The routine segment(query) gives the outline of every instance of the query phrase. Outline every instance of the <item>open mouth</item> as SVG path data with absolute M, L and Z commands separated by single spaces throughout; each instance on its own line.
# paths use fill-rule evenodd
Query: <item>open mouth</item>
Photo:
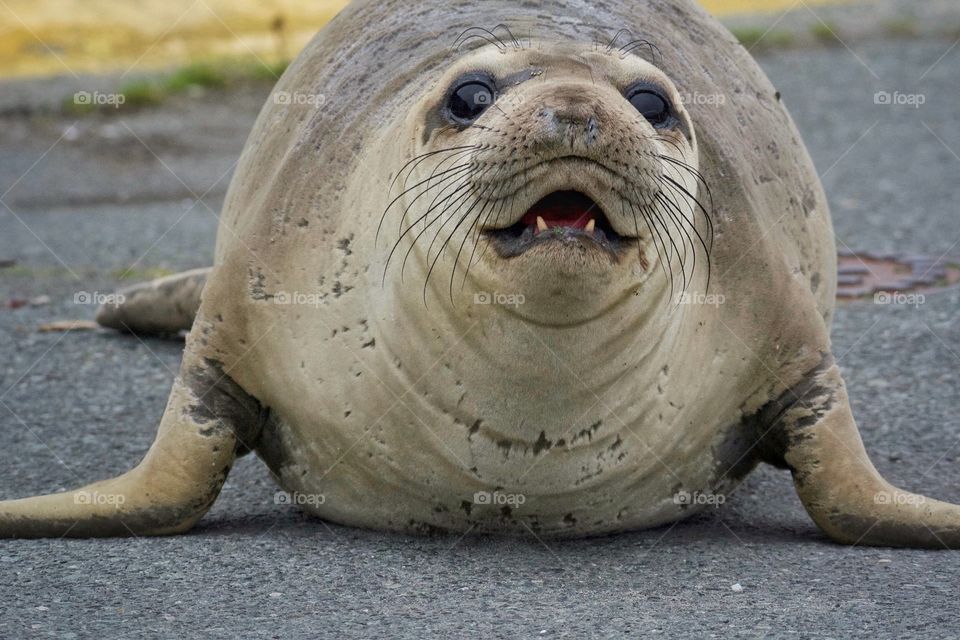
M 505 229 L 489 232 L 501 257 L 512 257 L 523 253 L 532 247 L 543 243 L 590 244 L 615 254 L 623 247 L 626 239 L 614 231 L 602 209 L 595 201 L 581 192 L 573 191 L 557 191 L 547 196 L 531 207 L 519 222 Z

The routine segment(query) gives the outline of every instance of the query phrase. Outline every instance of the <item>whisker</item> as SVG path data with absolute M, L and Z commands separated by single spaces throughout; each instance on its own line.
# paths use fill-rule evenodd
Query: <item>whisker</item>
M 682 291 L 686 291 L 688 287 L 686 264 L 686 245 L 681 243 L 685 252 L 681 255 L 680 248 L 674 238 L 673 229 L 676 225 L 669 225 L 665 217 L 667 213 L 658 206 L 650 206 L 650 213 L 660 224 L 672 248 L 671 261 L 673 253 L 675 253 L 680 264 L 683 288 Z
M 494 32 L 482 27 L 474 26 L 463 31 L 458 37 L 454 43 L 453 47 L 455 50 L 460 48 L 468 41 L 473 38 L 480 38 L 497 47 L 502 52 L 506 52 L 507 46 Z M 478 31 L 479 33 L 468 35 L 471 31 Z
M 463 149 L 472 149 L 479 148 L 479 145 L 465 145 L 467 146 L 454 147 L 428 152 L 415 157 L 408 161 L 400 170 L 395 177 L 390 186 L 391 190 L 407 168 L 412 164 L 422 159 L 428 158 L 438 154 Z
M 624 28 L 619 30 L 613 37 L 609 42 L 606 48 L 606 53 L 612 53 L 614 47 L 616 42 L 622 35 L 626 35 L 632 37 L 632 32 L 628 29 Z
M 655 225 L 651 223 L 651 220 L 646 211 L 649 207 L 638 206 L 642 218 L 650 233 L 651 243 L 653 244 L 658 256 L 658 261 L 664 274 L 665 279 L 669 281 L 671 286 L 671 300 L 673 296 L 674 282 L 672 272 L 672 264 L 670 264 L 669 274 L 667 268 L 667 261 L 663 258 L 666 254 L 666 248 L 660 235 L 659 231 L 655 229 Z M 636 219 L 636 210 L 632 201 L 627 201 L 631 209 Z
M 700 200 L 683 185 L 663 173 L 662 177 L 670 181 L 673 186 L 681 191 L 697 205 L 707 222 L 711 248 L 712 248 L 715 232 L 712 212 L 714 205 L 712 190 L 703 175 L 695 168 L 683 162 L 657 153 L 655 157 L 668 163 L 681 179 L 682 177 L 678 169 L 683 169 L 693 176 L 702 186 L 710 202 L 709 207 L 709 211 L 700 201 Z
M 691 200 L 691 219 L 695 219 L 695 214 L 698 209 L 708 226 L 711 237 L 711 247 L 713 238 L 713 227 L 712 214 L 686 186 L 667 175 L 661 175 L 656 178 L 664 184 L 672 189 L 675 194 L 679 197 Z
M 663 56 L 662 51 L 654 44 L 646 40 L 638 39 L 628 43 L 619 49 L 620 57 L 625 57 L 637 49 L 646 48 L 650 51 L 651 58 L 655 61 L 659 58 L 662 62 Z
M 437 241 L 444 227 L 457 217 L 461 207 L 450 213 L 437 229 L 436 233 L 428 246 L 426 255 L 428 260 Z M 463 214 L 459 222 L 455 225 L 454 232 L 458 226 L 469 216 L 475 207 L 480 203 L 476 196 L 476 186 L 474 183 L 470 195 L 474 197 L 470 205 Z M 445 243 L 437 253 L 437 260 L 442 254 L 442 249 Z M 443 213 L 446 215 L 446 211 Z
M 479 240 L 480 236 L 487 224 L 495 208 L 491 208 L 485 219 L 477 228 L 473 241 L 473 248 L 469 257 L 464 275 L 461 281 L 461 290 L 464 287 L 470 271 L 474 263 L 474 258 L 476 255 L 476 251 L 480 243 Z M 499 219 L 500 215 L 504 208 L 507 201 L 506 199 L 498 199 L 499 205 L 500 206 L 496 207 L 497 213 L 494 223 L 495 227 Z M 486 248 L 489 247 L 489 243 L 486 243 L 483 255 L 482 253 L 480 259 L 485 255 Z
M 424 226 L 414 237 L 405 254 L 401 274 L 402 279 L 406 262 L 415 246 L 427 231 L 437 222 L 443 218 L 454 204 L 459 209 L 469 196 L 473 188 L 473 184 L 468 177 L 464 177 L 454 191 L 445 196 L 405 230 L 404 235 L 413 229 L 418 222 L 424 221 Z M 430 220 L 429 213 L 439 208 L 437 215 Z
M 682 156 L 684 155 L 684 151 L 678 143 L 674 140 L 666 136 L 660 135 L 655 135 L 652 139 L 670 145 Z M 658 153 L 653 155 L 659 155 Z
M 375 237 L 375 243 L 378 242 L 379 236 L 386 217 L 390 210 L 401 198 L 422 185 L 430 182 L 436 178 L 431 176 L 403 192 L 395 198 L 388 204 L 381 217 Z M 436 184 L 430 186 L 415 197 L 414 202 L 426 193 L 447 181 L 463 173 L 467 173 L 470 168 L 470 164 L 463 164 L 445 171 L 446 176 L 441 178 Z M 400 218 L 402 225 L 402 221 L 413 202 L 405 208 Z
M 670 246 L 668 248 L 666 242 L 664 242 L 664 248 L 665 252 L 668 256 L 668 261 L 671 268 L 671 274 L 673 267 L 673 257 L 675 253 L 679 259 L 680 252 L 665 221 L 659 214 L 658 208 L 651 203 L 643 208 L 649 216 L 654 224 L 655 228 L 662 230 L 663 234 L 669 241 Z
M 454 196 L 462 189 L 469 184 L 466 173 L 462 176 L 458 176 L 449 184 L 444 186 L 425 213 L 415 220 L 404 230 L 399 235 L 389 253 L 384 267 L 383 282 L 385 282 L 387 270 L 395 252 L 399 247 L 403 240 L 415 227 L 421 220 L 425 220 L 434 209 L 447 201 L 447 199 Z M 454 191 L 445 196 L 443 194 L 453 187 Z M 437 200 L 443 196 L 442 200 Z
M 430 174 L 432 178 L 439 175 L 444 175 L 447 171 L 446 169 L 438 174 L 438 172 L 444 163 L 462 158 L 462 154 L 469 153 L 473 151 L 461 151 L 445 158 L 441 159 Z M 403 222 L 409 210 L 413 205 L 415 201 L 419 199 L 419 195 L 406 207 L 403 213 L 399 218 L 398 223 L 398 233 L 403 229 Z M 458 166 L 463 167 L 467 167 L 466 172 L 469 173 L 474 167 L 476 159 L 475 157 Z M 452 170 L 457 167 L 451 167 Z
M 405 253 L 401 268 L 401 281 L 403 280 L 406 264 L 414 248 L 429 228 L 446 215 L 454 205 L 453 216 L 461 208 L 474 189 L 474 182 L 467 176 L 461 182 L 454 192 L 445 197 L 437 206 L 444 205 L 437 216 L 431 220 L 426 221 L 423 229 L 416 235 Z M 425 220 L 429 216 L 430 210 L 415 222 L 407 231 L 411 229 L 421 219 Z M 485 169 L 480 172 L 479 177 L 489 173 L 490 169 Z M 426 258 L 429 259 L 429 250 Z
M 633 218 L 636 237 L 637 242 L 638 256 L 642 264 L 644 258 L 638 219 L 635 211 L 631 204 L 631 214 Z M 621 211 L 625 218 L 626 216 L 626 205 L 628 202 L 626 199 L 621 197 Z
M 450 162 L 481 149 L 481 146 L 470 146 L 460 150 L 451 150 L 450 154 L 443 158 L 438 162 L 430 173 L 431 177 L 437 175 L 437 172 L 443 167 L 444 163 Z M 427 158 L 423 158 L 422 160 L 412 167 L 411 167 L 403 181 L 403 188 L 406 189 L 409 180 L 417 168 Z
M 506 24 L 502 23 L 492 28 L 491 32 L 495 32 L 499 29 L 504 30 L 507 34 L 515 50 L 519 51 L 523 49 L 523 48 L 520 42 L 514 35 L 510 29 Z
M 477 197 L 474 203 L 471 207 L 460 219 L 451 232 L 447 237 L 432 264 L 425 279 L 423 292 L 425 304 L 429 280 L 434 268 L 446 249 L 456 232 L 469 217 L 472 210 L 479 203 L 483 203 L 474 221 L 467 230 L 464 237 L 464 242 L 468 238 L 473 227 L 476 223 L 489 203 Z M 451 272 L 449 291 L 451 302 L 453 302 L 453 285 L 457 264 L 463 245 L 462 241 L 460 247 L 457 253 Z
M 480 235 L 496 205 L 497 199 L 505 187 L 506 182 L 499 182 L 493 199 L 488 199 L 486 193 L 490 188 L 485 189 L 478 197 L 482 199 L 485 203 L 484 208 L 479 212 L 470 228 L 466 231 L 458 249 L 450 276 L 449 291 L 451 301 L 453 301 L 453 292 L 455 276 L 460 257 L 466 242 L 473 234 L 474 228 L 478 229 L 473 239 L 473 248 L 465 270 L 464 277 L 461 285 L 461 289 L 465 284 L 479 240 Z M 500 199 L 500 206 L 503 207 L 503 201 Z M 487 212 L 487 206 L 491 207 Z
M 687 225 L 689 222 L 681 212 L 679 205 L 670 197 L 664 191 L 657 194 L 656 198 L 665 208 L 661 210 L 669 217 L 678 231 L 686 238 L 686 242 L 681 241 L 684 251 L 684 261 L 687 255 L 687 243 L 691 247 L 692 263 L 690 281 L 691 283 L 696 272 L 696 245 L 692 237 L 689 232 Z
M 712 251 L 713 244 L 715 237 L 714 225 L 712 217 L 712 213 L 705 208 L 698 198 L 683 185 L 666 175 L 660 176 L 677 192 L 684 195 L 700 210 L 708 226 L 708 233 L 710 240 L 710 246 L 708 251 Z
M 500 200 L 502 204 L 493 223 L 494 228 L 499 226 L 500 216 L 504 209 L 503 204 L 507 203 L 507 199 L 501 199 Z M 515 215 L 516 193 L 513 196 L 509 198 L 510 206 L 510 219 L 514 219 Z M 483 251 L 478 259 L 478 263 L 482 261 L 490 247 L 490 243 L 485 243 Z
M 481 194 L 472 189 L 470 193 L 473 197 L 473 201 L 470 206 L 460 218 L 450 235 L 445 239 L 437 253 L 428 271 L 424 284 L 424 301 L 426 301 L 426 290 L 431 275 L 437 263 L 442 256 L 451 239 L 462 225 L 469 217 L 478 204 L 484 203 L 480 213 L 486 205 L 484 200 L 481 199 Z M 444 227 L 457 216 L 462 204 L 440 225 L 435 234 L 433 239 L 427 249 L 426 258 L 428 261 L 434 245 L 439 237 Z M 492 183 L 501 175 L 503 171 L 502 165 L 493 176 Z

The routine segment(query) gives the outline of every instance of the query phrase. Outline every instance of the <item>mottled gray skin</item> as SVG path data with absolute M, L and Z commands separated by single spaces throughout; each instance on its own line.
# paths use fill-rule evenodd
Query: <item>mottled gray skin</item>
M 790 468 L 810 516 L 841 543 L 960 547 L 958 507 L 899 491 L 878 477 L 863 449 L 828 339 L 836 282 L 835 249 L 827 204 L 814 168 L 775 89 L 737 41 L 693 2 L 357 2 L 351 4 L 312 42 L 280 81 L 275 94 L 325 98 L 268 101 L 244 152 L 223 211 L 215 261 L 188 343 L 183 370 L 149 457 L 130 474 L 94 488 L 129 496 L 124 505 L 78 504 L 75 492 L 0 504 L 0 534 L 12 536 L 171 533 L 187 530 L 210 506 L 235 455 L 255 449 L 282 485 L 319 516 L 351 525 L 407 531 L 534 531 L 551 536 L 580 536 L 653 526 L 683 518 L 700 507 L 677 503 L 677 494 L 726 495 L 760 460 Z M 580 190 L 599 203 L 615 231 L 634 240 L 638 250 L 610 256 L 581 243 L 543 244 L 521 256 L 505 257 L 455 221 L 442 259 L 434 263 L 431 232 L 412 244 L 405 273 L 388 256 L 398 234 L 426 208 L 408 193 L 391 215 L 392 183 L 406 162 L 422 153 L 469 145 L 471 201 L 493 216 L 472 221 L 480 231 L 509 227 L 541 196 L 555 190 Z M 653 230 L 632 229 L 628 206 L 649 204 L 669 169 L 655 154 L 672 155 L 702 172 L 713 231 L 710 293 L 723 304 L 678 304 L 666 272 L 677 266 L 657 249 Z M 498 105 L 462 131 L 442 121 L 443 98 L 456 78 L 479 67 L 504 79 Z M 662 137 L 623 100 L 622 89 L 639 75 L 658 81 L 676 102 L 680 126 Z M 657 45 L 663 56 L 618 55 L 604 46 L 622 28 Z M 517 47 L 474 39 L 452 46 L 464 29 L 502 24 L 523 38 Z M 521 294 L 526 303 L 515 308 L 471 303 L 481 291 Z M 693 295 L 706 293 L 705 252 L 698 250 L 700 266 L 688 288 Z M 401 176 L 400 185 L 426 179 L 441 165 L 429 162 Z M 478 491 L 514 497 L 513 502 L 486 504 L 473 498 Z M 710 227 L 702 218 L 692 226 L 706 237 Z M 163 302 L 150 297 L 152 313 L 163 313 Z

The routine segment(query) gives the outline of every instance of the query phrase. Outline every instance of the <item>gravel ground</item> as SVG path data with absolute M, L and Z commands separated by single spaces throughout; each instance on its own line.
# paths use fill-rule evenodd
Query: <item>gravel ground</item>
M 787 474 L 762 467 L 722 509 L 671 528 L 583 541 L 544 544 L 534 539 L 410 538 L 329 526 L 274 503 L 275 488 L 262 464 L 248 456 L 237 465 L 216 505 L 193 534 L 178 538 L 98 541 L 7 541 L 0 544 L 0 637 L 275 638 L 302 637 L 716 637 L 960 637 L 956 608 L 960 563 L 955 553 L 838 547 L 827 542 L 804 513 Z M 0 311 L 0 499 L 62 489 L 124 471 L 147 450 L 163 408 L 183 345 L 102 333 L 38 334 L 35 326 L 47 320 L 93 316 L 93 308 L 74 304 L 76 292 L 110 292 L 119 269 L 187 269 L 210 262 L 217 219 L 196 197 L 209 190 L 205 203 L 217 212 L 225 181 L 263 97 L 254 91 L 181 102 L 130 118 L 85 118 L 4 198 L 21 221 L 0 207 L 0 259 L 15 259 L 19 266 L 0 273 L 0 300 L 49 295 L 51 305 Z M 840 242 L 852 248 L 958 254 L 956 194 L 960 144 L 955 105 L 960 84 L 960 47 L 927 72 L 953 41 L 866 43 L 852 54 L 842 47 L 768 54 L 761 60 L 785 96 L 805 136 L 832 199 Z M 960 500 L 960 428 L 957 372 L 960 350 L 959 291 L 931 295 L 920 308 L 850 304 L 839 309 L 834 341 L 868 448 L 881 472 L 896 483 L 946 499 Z M 0 185 L 10 185 L 74 124 L 57 116 L 26 118 L 11 113 L 0 117 Z M 874 105 L 877 90 L 925 94 L 921 109 Z

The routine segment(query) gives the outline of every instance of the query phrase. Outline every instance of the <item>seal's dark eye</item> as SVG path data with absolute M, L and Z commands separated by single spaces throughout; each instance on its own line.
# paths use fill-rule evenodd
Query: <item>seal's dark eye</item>
M 663 125 L 667 122 L 671 115 L 670 104 L 665 98 L 656 92 L 648 89 L 640 89 L 631 94 L 628 98 L 630 102 L 641 114 L 646 119 L 655 126 Z
M 461 84 L 453 90 L 448 101 L 448 110 L 454 119 L 462 123 L 469 124 L 478 118 L 495 101 L 495 91 L 487 81 L 479 79 L 472 79 Z

